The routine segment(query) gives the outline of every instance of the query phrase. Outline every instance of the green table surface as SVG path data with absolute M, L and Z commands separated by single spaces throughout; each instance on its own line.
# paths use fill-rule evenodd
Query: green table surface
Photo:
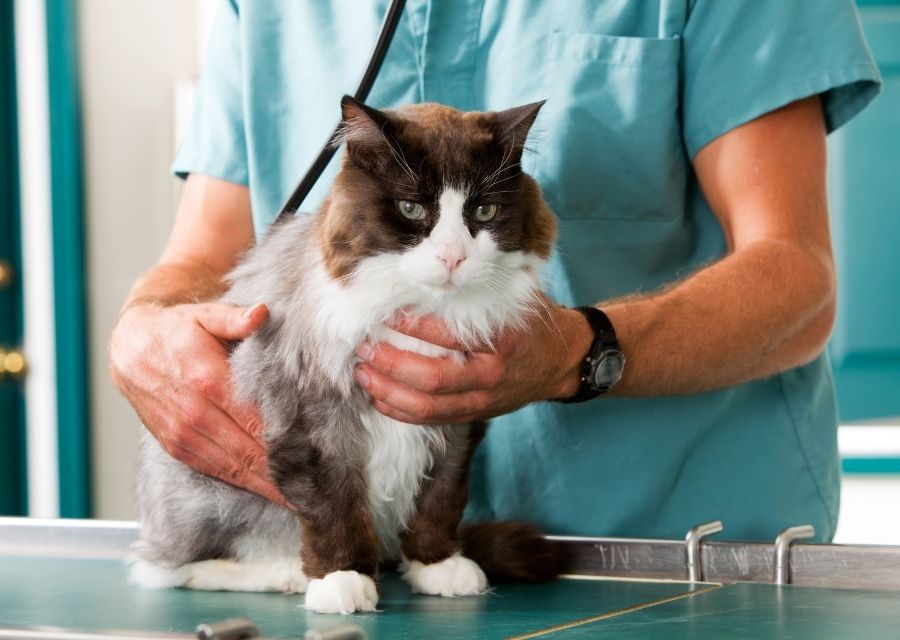
M 395 573 L 383 575 L 378 613 L 347 616 L 316 614 L 302 609 L 302 595 L 207 592 L 184 590 L 149 591 L 127 584 L 125 564 L 120 560 L 0 556 L 0 627 L 30 625 L 63 627 L 83 631 L 113 630 L 192 633 L 197 624 L 242 616 L 253 620 L 265 637 L 300 638 L 306 630 L 350 622 L 361 625 L 372 640 L 390 639 L 509 638 L 538 637 L 559 640 L 587 638 L 695 638 L 700 639 L 797 638 L 821 640 L 859 638 L 900 638 L 900 593 L 738 583 L 725 586 L 673 582 L 563 579 L 550 584 L 500 586 L 484 596 L 450 599 L 412 594 Z
M 134 630 L 193 633 L 197 624 L 238 616 L 253 619 L 263 636 L 301 638 L 305 630 L 350 622 L 363 626 L 372 640 L 393 639 L 506 638 L 520 636 L 651 602 L 681 596 L 710 586 L 674 582 L 563 579 L 549 584 L 500 586 L 484 596 L 451 599 L 410 594 L 408 587 L 394 574 L 386 574 L 381 580 L 380 612 L 347 616 L 318 614 L 302 609 L 302 595 L 207 592 L 184 590 L 149 591 L 127 584 L 125 564 L 119 560 L 0 556 L 0 625 L 46 625 L 82 630 Z
M 710 640 L 777 639 L 820 640 L 851 640 L 857 638 L 871 640 L 890 640 L 900 638 L 900 593 L 743 583 L 736 583 L 690 597 L 669 602 L 605 620 L 599 623 L 575 627 L 561 632 L 544 635 L 541 639 L 570 640 L 586 638 L 613 638 L 627 640 L 652 638 Z

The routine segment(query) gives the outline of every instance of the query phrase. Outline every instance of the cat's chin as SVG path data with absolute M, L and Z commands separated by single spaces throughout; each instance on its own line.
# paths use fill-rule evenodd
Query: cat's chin
M 455 294 L 459 293 L 462 288 L 459 284 L 454 283 L 451 281 L 447 281 L 441 284 L 424 283 L 423 286 L 428 292 L 437 297 L 451 297 Z
M 480 307 L 496 306 L 497 300 L 484 291 L 473 285 L 449 283 L 441 285 L 422 284 L 419 290 L 421 294 L 417 304 L 411 306 L 419 306 L 428 313 L 457 315 L 461 313 L 467 317 L 469 310 L 477 312 Z
M 467 297 L 492 290 L 486 288 L 485 283 L 489 278 L 485 277 L 483 273 L 475 272 L 447 277 L 436 276 L 432 274 L 418 274 L 414 281 L 425 291 L 439 297 L 450 296 L 460 296 Z M 509 270 L 509 275 L 494 281 L 496 286 L 502 287 L 507 284 L 509 280 L 517 276 L 513 270 Z
M 440 281 L 435 279 L 418 278 L 410 281 L 414 286 L 411 290 L 418 293 L 424 300 L 431 301 L 437 300 L 443 302 L 452 300 L 456 296 L 465 288 L 465 285 L 449 280 Z
M 485 274 L 486 269 L 462 269 L 451 274 L 443 270 L 424 268 L 418 270 L 411 268 L 407 268 L 406 277 L 431 295 L 441 297 L 457 295 L 470 295 L 484 288 Z

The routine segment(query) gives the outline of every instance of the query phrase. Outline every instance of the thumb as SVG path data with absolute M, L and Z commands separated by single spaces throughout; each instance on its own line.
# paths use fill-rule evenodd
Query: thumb
M 269 313 L 266 305 L 261 303 L 248 307 L 239 307 L 231 305 L 216 303 L 202 305 L 197 309 L 196 321 L 210 334 L 220 339 L 229 341 L 236 340 L 242 340 L 248 337 L 268 320 Z

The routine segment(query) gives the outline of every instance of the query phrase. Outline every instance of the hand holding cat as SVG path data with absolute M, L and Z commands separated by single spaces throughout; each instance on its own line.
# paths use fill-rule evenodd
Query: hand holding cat
M 287 504 L 268 476 L 265 451 L 262 441 L 262 421 L 255 408 L 244 406 L 233 400 L 225 342 L 245 339 L 268 320 L 268 311 L 264 304 L 244 309 L 220 303 L 202 303 L 164 307 L 148 304 L 133 305 L 123 313 L 110 339 L 110 370 L 114 383 L 133 405 L 143 423 L 171 456 L 199 471 L 283 504 Z
M 542 308 L 529 316 L 525 327 L 507 330 L 497 336 L 493 349 L 484 347 L 468 350 L 449 332 L 441 320 L 434 316 L 412 319 L 399 316 L 391 325 L 392 329 L 433 344 L 465 353 L 463 362 L 448 358 L 431 358 L 399 349 L 387 343 L 364 344 L 356 351 L 363 361 L 356 369 L 356 380 L 369 395 L 372 405 L 383 415 L 411 424 L 439 424 L 471 422 L 505 414 L 531 402 L 574 395 L 577 390 L 581 358 L 588 350 L 593 335 L 581 313 L 555 304 L 544 297 Z

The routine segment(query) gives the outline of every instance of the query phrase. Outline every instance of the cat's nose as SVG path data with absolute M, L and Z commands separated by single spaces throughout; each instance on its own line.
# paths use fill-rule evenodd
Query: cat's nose
M 438 254 L 438 259 L 447 269 L 451 273 L 467 258 L 463 253 L 450 252 L 444 253 Z

